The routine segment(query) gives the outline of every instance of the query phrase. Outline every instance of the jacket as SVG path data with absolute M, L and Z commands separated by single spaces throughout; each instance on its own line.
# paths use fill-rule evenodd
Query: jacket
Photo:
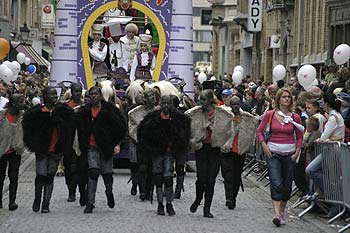
M 221 148 L 225 144 L 232 134 L 232 130 L 227 130 L 232 128 L 233 121 L 232 123 L 233 116 L 232 112 L 230 112 L 218 106 L 214 106 L 214 115 L 212 119 L 209 119 L 207 114 L 203 112 L 201 106 L 197 106 L 190 109 L 185 112 L 186 115 L 191 118 L 191 140 L 190 138 L 191 147 L 195 150 L 199 150 L 203 146 L 203 142 L 207 135 L 207 128 L 209 127 L 212 131 L 211 139 L 211 143 L 210 143 L 212 147 L 217 147 Z
M 126 133 L 127 128 L 125 119 L 123 117 L 117 107 L 110 103 L 101 100 L 101 110 L 94 120 L 91 113 L 92 104 L 88 104 L 81 108 L 78 114 L 78 133 L 79 145 L 82 156 L 86 156 L 88 152 L 89 146 L 89 141 L 92 133 L 95 137 L 97 147 L 101 150 L 104 159 L 108 159 L 113 155 L 114 151 L 114 147 L 119 144 Z

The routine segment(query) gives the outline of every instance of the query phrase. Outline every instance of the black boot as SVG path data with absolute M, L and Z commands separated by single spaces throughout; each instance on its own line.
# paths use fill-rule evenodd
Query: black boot
M 89 203 L 87 203 L 85 208 L 84 213 L 92 213 L 92 212 L 95 207 L 93 204 Z
M 35 212 L 38 212 L 40 209 L 41 200 L 42 196 L 42 190 L 44 186 L 43 181 L 46 177 L 41 177 L 41 178 L 36 177 L 35 182 L 35 198 L 32 206 L 32 210 Z
M 204 217 L 211 218 L 213 218 L 214 217 L 212 213 L 210 211 L 211 206 L 212 202 L 213 196 L 214 193 L 210 190 L 207 189 L 205 193 L 205 201 L 204 205 L 203 212 Z
M 80 198 L 79 200 L 80 206 L 85 206 L 86 204 L 87 197 L 87 193 L 85 189 L 86 188 L 82 188 L 80 191 Z
M 49 207 L 50 201 L 52 195 L 53 189 L 53 183 L 49 183 L 51 184 L 45 184 L 44 189 L 44 195 L 42 204 L 41 213 L 49 213 L 50 211 Z
M 18 207 L 19 206 L 15 203 L 17 190 L 18 184 L 18 178 L 16 177 L 12 177 L 14 178 L 10 178 L 9 193 L 9 210 L 12 211 L 16 210 Z
M 105 192 L 106 194 L 107 199 L 107 203 L 109 207 L 110 208 L 114 208 L 115 206 L 115 202 L 113 193 L 107 194 L 109 193 Z
M 167 212 L 169 216 L 174 216 L 176 214 L 173 207 L 172 203 L 167 203 L 166 206 L 166 212 Z
M 235 208 L 236 204 L 235 198 L 234 191 L 233 183 L 231 182 L 225 182 L 224 180 L 224 185 L 226 201 L 225 205 L 229 208 L 228 209 L 234 210 L 233 209 Z
M 137 173 L 133 173 L 132 171 L 131 175 L 131 179 L 132 185 L 131 190 L 130 192 L 132 196 L 133 194 L 133 196 L 137 194 L 137 190 L 138 180 Z
M 138 173 L 138 177 L 139 193 L 140 193 L 139 197 L 141 201 L 145 201 L 146 199 L 146 180 L 145 173 Z
M 164 205 L 162 203 L 158 203 L 157 214 L 158 215 L 165 215 L 164 209 Z
M 196 198 L 195 200 L 190 207 L 190 211 L 193 213 L 195 213 L 203 198 L 204 189 L 202 185 L 198 184 L 198 182 L 196 182 Z
M 236 205 L 236 200 L 235 199 L 233 200 L 226 200 L 226 201 L 225 205 L 229 208 L 228 209 L 232 210 L 235 209 Z
M 163 203 L 163 194 L 164 196 L 163 188 L 161 187 L 156 187 L 156 191 L 157 199 L 158 203 Z
M 182 190 L 183 190 L 184 177 L 186 176 L 183 175 L 178 175 L 176 178 L 176 184 L 174 196 L 174 199 L 180 199 Z
M 72 186 L 74 185 L 69 185 L 68 189 L 69 191 L 69 195 L 67 201 L 68 202 L 75 202 L 76 200 L 76 188 Z

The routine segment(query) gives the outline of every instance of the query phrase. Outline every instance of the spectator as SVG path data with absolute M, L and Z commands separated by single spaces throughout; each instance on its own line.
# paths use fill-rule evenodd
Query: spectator
M 341 104 L 340 102 L 333 93 L 328 93 L 323 96 L 323 110 L 328 113 L 328 120 L 324 127 L 324 130 L 320 138 L 320 142 L 329 141 L 336 141 L 343 142 L 345 134 L 345 128 L 344 121 L 341 115 L 340 110 Z M 322 158 L 323 154 L 319 154 L 306 168 L 306 173 L 309 177 L 309 178 L 313 180 L 315 187 L 315 193 L 313 194 L 314 198 L 318 197 L 319 193 L 323 193 L 323 189 Z M 334 211 L 330 211 L 326 217 L 331 217 L 335 215 Z
M 0 82 L 0 111 L 4 109 L 5 105 L 10 101 L 5 97 L 6 95 L 6 89 L 3 82 Z
M 267 112 L 264 116 L 257 130 L 258 141 L 262 146 L 264 153 L 267 158 L 267 164 L 269 172 L 272 202 L 275 214 L 272 221 L 277 227 L 285 224 L 285 210 L 288 199 L 289 200 L 292 188 L 293 175 L 295 162 L 300 152 L 302 145 L 302 132 L 294 127 L 293 120 L 298 124 L 302 123 L 300 117 L 296 114 L 292 114 L 293 104 L 293 99 L 291 93 L 288 89 L 283 88 L 278 91 L 275 98 L 275 110 Z M 269 126 L 270 130 L 270 138 L 264 138 L 264 129 Z

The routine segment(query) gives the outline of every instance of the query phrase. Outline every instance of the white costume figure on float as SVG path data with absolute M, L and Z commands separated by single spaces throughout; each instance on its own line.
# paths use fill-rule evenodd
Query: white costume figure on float
M 152 79 L 153 73 L 155 66 L 156 62 L 156 58 L 154 54 L 150 51 L 152 39 L 152 36 L 144 34 L 140 34 L 139 36 L 140 42 L 140 52 L 137 53 L 134 57 L 130 73 L 130 80 L 133 81 L 137 79 L 149 80 Z
M 121 41 L 125 43 L 127 53 L 125 55 L 126 59 L 128 59 L 128 71 L 130 70 L 134 57 L 137 53 L 139 51 L 140 41 L 138 36 L 134 36 L 138 33 L 138 28 L 136 24 L 132 23 L 130 23 L 125 26 L 126 35 L 121 38 Z
M 89 52 L 92 65 L 93 77 L 95 81 L 97 77 L 106 76 L 108 72 L 109 71 L 107 66 L 104 61 L 106 57 L 107 53 L 107 45 L 104 43 L 100 41 L 100 40 L 102 36 L 103 26 L 101 25 L 94 24 L 92 30 L 93 37 L 93 41 L 89 43 Z
M 121 38 L 123 34 L 121 29 L 121 25 L 118 23 L 112 25 L 110 25 L 109 28 L 111 35 L 110 39 L 108 37 L 109 44 L 110 62 L 112 71 L 115 72 L 117 68 L 123 67 L 126 72 L 128 71 L 128 63 L 129 65 L 128 59 L 124 56 L 127 52 L 126 51 L 125 44 L 119 39 Z

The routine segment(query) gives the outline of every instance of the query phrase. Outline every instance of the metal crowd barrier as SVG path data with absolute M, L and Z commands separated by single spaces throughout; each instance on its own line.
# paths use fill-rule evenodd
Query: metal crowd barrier
M 317 145 L 316 150 L 318 153 L 322 153 L 322 170 L 324 182 L 324 197 L 326 202 L 343 206 L 342 210 L 335 216 L 328 221 L 328 225 L 334 221 L 345 213 L 346 209 L 344 205 L 343 176 L 346 172 L 342 166 L 342 157 L 345 157 L 342 153 L 342 144 L 339 142 L 330 142 L 328 143 L 321 143 Z
M 347 209 L 350 209 L 350 146 L 344 143 L 336 142 L 326 142 L 322 143 L 317 143 L 315 146 L 314 156 L 322 155 L 322 168 L 324 195 L 324 199 L 320 198 L 311 201 L 310 206 L 299 214 L 298 216 L 301 217 L 314 207 L 312 206 L 318 205 L 323 209 L 323 203 L 327 203 L 335 205 L 341 208 L 340 212 L 335 216 L 328 221 L 328 225 L 333 222 L 340 217 L 345 213 Z M 350 228 L 350 223 L 339 230 L 339 232 L 343 232 Z M 300 202 L 295 206 L 297 206 L 302 202 Z
M 268 171 L 266 163 L 265 157 L 263 154 L 261 145 L 258 143 L 256 143 L 254 149 L 253 153 L 247 153 L 246 157 L 248 161 L 244 167 L 243 170 L 243 177 L 246 177 L 256 169 L 260 169 L 260 174 L 257 176 L 256 181 L 263 181 L 266 177 L 268 175 Z M 265 185 L 265 186 L 269 186 L 269 182 Z
M 343 204 L 346 210 L 346 208 L 350 209 L 350 146 L 345 144 L 341 144 L 341 155 L 342 159 L 341 163 L 342 169 L 342 177 L 343 195 Z M 339 230 L 339 232 L 343 232 L 346 230 L 350 228 L 350 223 Z

